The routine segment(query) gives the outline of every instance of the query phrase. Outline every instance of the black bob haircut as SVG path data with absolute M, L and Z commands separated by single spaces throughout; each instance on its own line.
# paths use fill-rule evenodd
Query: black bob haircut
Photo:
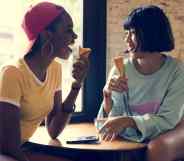
M 149 6 L 145 6 L 139 7 L 133 10 L 128 16 L 123 25 L 125 30 L 135 29 L 135 31 L 138 43 L 138 48 L 137 50 L 145 52 L 166 52 L 170 51 L 175 48 L 174 47 L 174 39 L 170 23 L 167 17 L 164 13 L 159 7 L 152 5 L 147 5 Z

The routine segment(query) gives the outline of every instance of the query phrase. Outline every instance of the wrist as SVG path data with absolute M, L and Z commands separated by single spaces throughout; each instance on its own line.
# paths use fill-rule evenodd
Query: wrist
M 82 86 L 81 83 L 80 83 L 76 81 L 72 83 L 71 89 L 74 90 L 80 90 L 81 86 Z
M 102 113 L 103 111 L 103 117 L 108 117 L 109 113 L 110 112 L 107 112 L 103 107 Z
M 75 112 L 76 107 L 75 103 L 72 107 L 73 108 L 67 108 L 63 107 L 62 110 L 62 112 L 69 114 L 73 113 L 74 112 Z

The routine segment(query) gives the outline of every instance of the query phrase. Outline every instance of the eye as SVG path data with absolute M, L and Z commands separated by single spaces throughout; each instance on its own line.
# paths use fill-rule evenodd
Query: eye
M 130 32 L 132 34 L 136 34 L 135 30 L 133 29 L 131 29 Z
M 123 36 L 125 36 L 126 37 L 129 33 L 129 31 L 125 31 Z

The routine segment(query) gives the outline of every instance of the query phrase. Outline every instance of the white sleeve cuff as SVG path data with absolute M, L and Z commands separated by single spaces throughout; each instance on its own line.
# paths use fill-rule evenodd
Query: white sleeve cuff
M 152 130 L 149 130 L 149 128 L 147 128 L 146 119 L 148 121 L 150 117 L 150 116 L 146 114 L 147 115 L 141 116 L 132 116 L 132 117 L 136 123 L 137 127 L 140 132 L 142 136 L 141 140 L 145 140 L 145 139 L 149 138 L 152 133 Z
M 12 100 L 9 98 L 0 97 L 0 102 L 4 102 L 15 105 L 15 106 L 20 107 L 20 103 L 16 101 Z

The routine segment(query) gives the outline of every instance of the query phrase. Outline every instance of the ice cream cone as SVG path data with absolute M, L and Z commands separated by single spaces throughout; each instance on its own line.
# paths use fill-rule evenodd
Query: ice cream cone
M 123 59 L 124 61 L 123 56 L 117 56 L 119 57 L 115 57 L 114 60 L 115 65 L 119 72 L 120 76 L 121 76 L 125 77 L 125 69 Z
M 91 53 L 91 49 L 89 48 L 83 48 L 79 46 L 79 55 L 80 57 L 84 57 L 88 58 L 89 54 Z

